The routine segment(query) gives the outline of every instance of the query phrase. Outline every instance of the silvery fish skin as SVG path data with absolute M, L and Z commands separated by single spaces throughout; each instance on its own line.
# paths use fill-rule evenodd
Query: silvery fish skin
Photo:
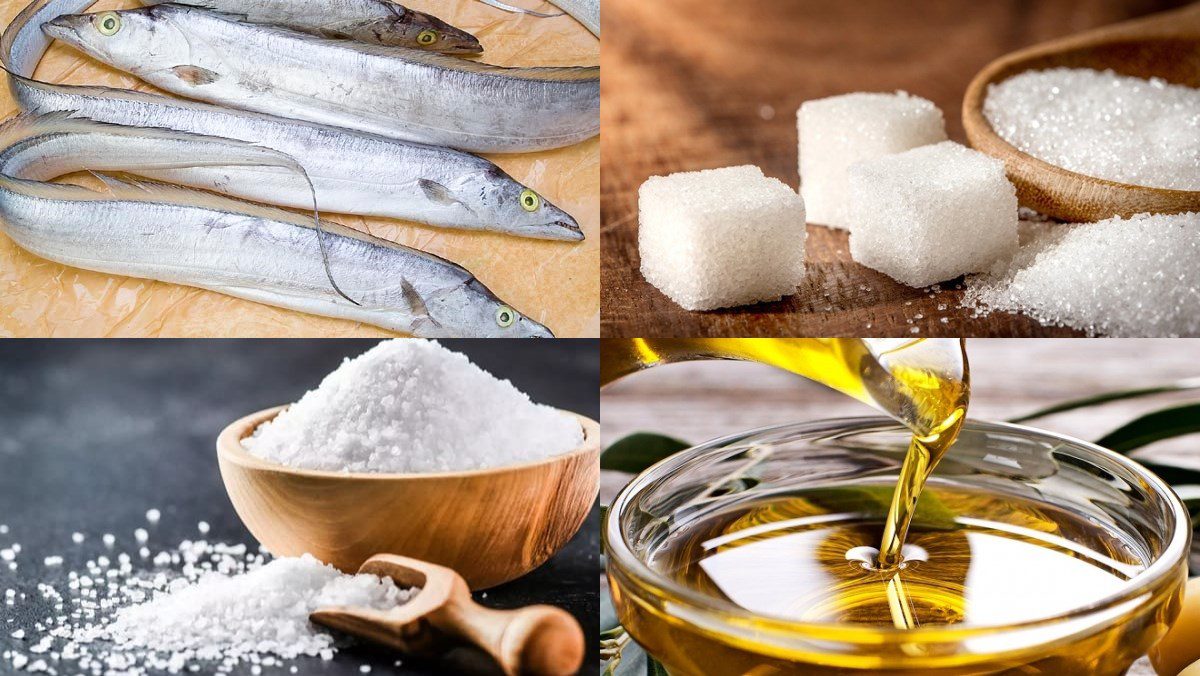
M 288 30 L 247 23 L 230 16 L 189 7 L 168 4 L 132 10 L 61 16 L 42 25 L 45 32 L 110 65 L 133 74 L 154 85 L 183 96 L 244 109 L 474 152 L 527 152 L 562 147 L 592 137 L 599 132 L 599 67 L 503 68 L 428 52 L 320 38 Z
M 109 180 L 107 192 L 97 192 L 79 186 L 42 182 L 51 177 L 82 169 L 124 170 L 147 166 L 176 167 L 182 162 L 201 166 L 270 164 L 299 167 L 275 151 L 236 141 L 167 131 L 103 125 L 58 114 L 36 118 L 21 116 L 0 127 L 0 215 L 4 231 L 21 247 L 43 258 L 86 269 L 199 287 L 288 309 L 363 322 L 425 337 L 551 337 L 550 330 L 505 305 L 468 271 L 438 257 L 380 240 L 332 223 L 322 223 L 324 255 L 313 220 L 294 213 L 174 186 L 129 184 Z M 332 276 L 351 302 L 335 291 L 326 273 Z
M 452 54 L 477 54 L 483 51 L 481 44 L 472 34 L 453 26 L 430 14 L 419 12 L 387 0 L 176 0 L 175 4 L 181 4 L 244 16 L 250 22 L 280 26 L 324 37 L 353 39 L 363 42 Z M 163 4 L 169 0 L 141 0 L 143 5 Z
M 40 24 L 61 14 L 86 8 L 93 0 L 52 0 L 29 5 L 4 32 L 0 53 L 10 74 L 9 85 L 18 104 L 25 112 L 76 111 L 80 116 L 113 124 L 169 128 L 203 135 L 228 137 L 269 147 L 299 159 L 312 179 L 322 211 L 406 219 L 444 227 L 493 231 L 527 237 L 573 241 L 585 238 L 575 219 L 542 197 L 532 212 L 521 205 L 527 189 L 491 162 L 466 153 L 244 111 L 127 90 L 52 84 L 28 79 L 51 41 L 41 32 Z M 151 177 L 287 207 L 310 208 L 310 197 L 287 173 L 275 167 L 203 168 L 168 169 Z

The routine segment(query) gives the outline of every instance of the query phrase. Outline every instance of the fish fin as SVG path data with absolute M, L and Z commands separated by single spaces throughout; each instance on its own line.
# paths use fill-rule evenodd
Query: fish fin
M 453 205 L 461 203 L 448 188 L 437 182 L 427 179 L 419 179 L 418 184 L 425 195 L 430 201 L 447 206 Z
M 440 328 L 441 324 L 432 317 L 425 302 L 412 284 L 407 279 L 401 279 L 401 290 L 404 298 L 410 309 L 416 316 L 416 322 L 429 322 L 435 327 Z
M 190 65 L 178 65 L 169 69 L 180 80 L 192 86 L 201 86 L 211 84 L 222 78 L 218 73 L 198 66 Z

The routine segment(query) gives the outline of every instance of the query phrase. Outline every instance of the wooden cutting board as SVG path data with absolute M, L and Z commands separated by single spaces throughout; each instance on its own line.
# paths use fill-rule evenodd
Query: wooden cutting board
M 943 285 L 939 292 L 909 288 L 851 261 L 845 232 L 808 225 L 808 276 L 796 295 L 777 302 L 711 312 L 686 312 L 641 278 L 637 250 L 637 187 L 651 175 L 752 163 L 794 188 L 798 185 L 795 112 L 802 101 L 855 91 L 908 91 L 932 100 L 944 111 L 950 138 L 965 143 L 960 117 L 962 96 L 972 76 L 994 58 L 1024 46 L 1186 3 L 1166 0 L 1052 0 L 1034 3 L 1017 0 L 924 0 L 900 3 L 888 0 L 741 0 L 734 2 L 703 0 L 605 0 L 602 96 L 601 222 L 602 336 L 658 336 L 1075 336 L 1075 330 L 1044 326 L 1028 317 L 1001 312 L 980 318 L 959 307 L 961 279 Z

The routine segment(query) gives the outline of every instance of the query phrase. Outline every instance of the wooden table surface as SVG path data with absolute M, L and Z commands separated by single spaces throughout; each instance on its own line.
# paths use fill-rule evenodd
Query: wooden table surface
M 1070 336 L 1073 330 L 1042 326 L 1028 317 L 999 313 L 978 319 L 958 307 L 961 294 L 953 281 L 937 293 L 909 288 L 850 260 L 845 233 L 809 224 L 807 250 L 809 274 L 797 294 L 778 302 L 710 312 L 686 312 L 641 278 L 637 250 L 637 187 L 651 175 L 750 163 L 795 188 L 798 184 L 795 112 L 802 101 L 850 92 L 904 90 L 928 98 L 944 110 L 950 138 L 965 143 L 960 116 L 962 95 L 971 78 L 991 60 L 1021 47 L 1183 4 L 1172 0 L 924 0 L 900 3 L 889 0 L 747 0 L 715 2 L 708 0 L 605 0 L 602 96 L 602 336 L 908 336 L 915 326 L 920 335 L 1011 336 Z

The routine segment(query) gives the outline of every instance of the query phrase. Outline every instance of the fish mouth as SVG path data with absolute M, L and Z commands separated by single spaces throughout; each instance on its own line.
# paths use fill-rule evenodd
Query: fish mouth
M 482 45 L 472 37 L 473 44 L 458 44 L 450 46 L 446 46 L 439 49 L 441 53 L 456 55 L 481 55 L 484 51 Z
M 568 217 L 567 219 L 552 221 L 548 223 L 519 226 L 517 233 L 522 236 L 539 239 L 576 242 L 584 240 L 585 236 L 578 224 Z
M 75 21 L 78 15 L 62 15 L 41 24 L 41 28 L 44 34 L 50 37 L 76 46 L 80 43 L 78 31 L 75 26 Z
M 535 338 L 555 338 L 553 332 L 545 326 L 527 317 L 522 317 L 521 321 L 526 333 L 524 337 Z

